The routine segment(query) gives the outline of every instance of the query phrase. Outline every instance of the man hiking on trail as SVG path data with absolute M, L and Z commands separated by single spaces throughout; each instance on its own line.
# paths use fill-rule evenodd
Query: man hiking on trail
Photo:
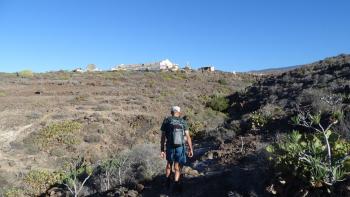
M 187 153 L 188 157 L 193 157 L 193 151 L 191 138 L 189 134 L 189 129 L 187 124 L 185 120 L 181 117 L 180 107 L 174 105 L 171 109 L 171 116 L 165 118 L 162 124 L 161 129 L 162 134 L 161 137 L 161 156 L 162 158 L 166 157 L 167 162 L 166 169 L 166 173 L 167 181 L 166 183 L 168 190 L 170 186 L 172 167 L 174 167 L 175 174 L 174 179 L 175 183 L 174 188 L 175 191 L 180 191 L 181 189 L 179 182 L 181 170 L 182 166 L 186 163 L 186 148 L 185 143 L 187 142 L 189 149 Z

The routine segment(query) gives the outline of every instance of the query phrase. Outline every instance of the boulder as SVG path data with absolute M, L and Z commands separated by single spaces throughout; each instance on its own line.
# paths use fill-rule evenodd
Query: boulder
M 68 196 L 70 195 L 63 190 L 63 189 L 56 187 L 52 187 L 51 189 L 47 190 L 46 195 L 48 197 L 63 197 Z
M 126 196 L 129 197 L 137 197 L 138 196 L 138 192 L 134 190 L 130 190 L 128 191 Z
M 142 192 L 144 188 L 144 185 L 140 184 L 136 184 L 136 189 L 138 192 Z
M 188 175 L 192 177 L 196 177 L 200 176 L 200 174 L 197 170 L 190 168 L 192 167 L 186 166 L 182 168 L 184 169 L 183 170 L 184 174 Z

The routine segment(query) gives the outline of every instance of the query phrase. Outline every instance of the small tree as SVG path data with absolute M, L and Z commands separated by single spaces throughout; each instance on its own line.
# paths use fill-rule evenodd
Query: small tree
M 86 69 L 88 72 L 92 72 L 96 70 L 96 65 L 94 64 L 88 64 L 86 68 Z
M 128 159 L 128 157 L 126 156 L 124 157 L 118 157 L 109 159 L 102 161 L 99 167 L 100 167 L 103 174 L 103 182 L 105 191 L 111 189 L 111 186 L 113 182 L 116 182 L 116 178 L 119 185 L 122 185 L 123 183 L 123 169 L 122 169 L 125 165 Z
M 67 164 L 66 169 L 63 174 L 63 183 L 74 196 L 77 197 L 83 188 L 88 179 L 90 178 L 93 173 L 93 166 L 88 163 L 81 157 L 78 158 L 78 159 Z
M 342 113 L 340 112 L 334 112 L 331 117 L 329 121 L 328 125 L 323 125 L 321 122 L 321 113 L 315 114 L 317 115 L 312 115 L 308 113 L 304 114 L 302 113 L 295 117 L 293 119 L 294 124 L 298 125 L 303 126 L 323 135 L 323 139 L 325 144 L 326 144 L 327 154 L 327 162 L 328 164 L 324 166 L 327 169 L 328 175 L 327 179 L 325 181 L 326 184 L 332 185 L 338 181 L 336 177 L 336 173 L 338 173 L 333 170 L 338 170 L 339 166 L 332 162 L 332 150 L 331 145 L 329 139 L 332 133 L 331 129 L 334 125 L 338 123 L 338 121 L 342 115 Z M 310 162 L 310 156 L 305 153 L 304 153 L 301 159 L 306 160 L 304 161 Z M 344 157 L 342 160 L 345 159 Z
M 23 70 L 19 72 L 17 72 L 17 76 L 24 78 L 32 78 L 34 75 L 32 71 L 30 70 Z

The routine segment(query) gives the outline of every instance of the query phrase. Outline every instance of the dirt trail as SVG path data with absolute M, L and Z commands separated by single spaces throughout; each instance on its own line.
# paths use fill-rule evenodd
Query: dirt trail
M 173 183 L 169 190 L 165 186 L 165 177 L 163 174 L 158 176 L 150 182 L 145 184 L 146 188 L 141 195 L 146 197 L 150 196 L 181 196 L 185 197 L 189 196 L 193 197 L 200 196 L 265 196 L 265 184 L 269 176 L 266 166 L 266 160 L 262 159 L 264 156 L 264 152 L 254 144 L 260 138 L 255 136 L 245 136 L 244 139 L 246 142 L 244 149 L 244 153 L 241 153 L 241 142 L 239 138 L 225 144 L 219 144 L 203 141 L 194 141 L 194 157 L 190 159 L 188 166 L 183 169 L 182 173 L 182 184 L 183 190 L 180 194 L 176 194 L 173 190 L 174 188 Z
M 44 116 L 30 124 L 20 127 L 16 130 L 12 130 L 3 132 L 0 132 L 0 141 L 1 145 L 0 150 L 4 150 L 4 146 L 6 148 L 10 148 L 10 143 L 20 138 L 24 138 L 28 133 L 29 132 L 24 132 L 30 129 L 31 127 L 36 125 L 43 121 L 47 120 L 52 114 L 53 113 L 48 113 L 44 115 Z
M 11 143 L 17 140 L 22 139 L 26 136 L 31 132 L 31 128 L 34 127 L 41 122 L 46 120 L 53 113 L 50 113 L 46 114 L 41 118 L 37 120 L 30 124 L 22 126 L 15 130 L 2 131 L 0 135 L 0 166 L 2 171 L 13 172 L 18 172 L 18 169 L 22 170 L 26 167 L 25 163 L 28 161 L 33 160 L 34 156 L 32 156 L 16 151 L 15 150 L 11 148 Z
M 32 127 L 33 124 L 28 124 L 30 125 L 27 125 L 20 127 L 16 130 L 11 130 L 3 132 L 0 132 L 0 143 L 1 145 L 0 150 L 5 150 L 10 148 L 10 143 L 16 140 L 19 135 L 24 131 L 31 127 Z

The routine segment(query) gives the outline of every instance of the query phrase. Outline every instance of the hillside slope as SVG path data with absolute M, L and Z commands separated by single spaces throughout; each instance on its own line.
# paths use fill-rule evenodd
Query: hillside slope
M 281 74 L 268 76 L 258 81 L 244 91 L 235 93 L 230 96 L 231 104 L 230 112 L 232 120 L 238 120 L 247 118 L 247 115 L 255 111 L 260 111 L 262 115 L 271 116 L 276 116 L 281 119 L 289 118 L 302 110 L 307 110 L 311 112 L 326 111 L 333 107 L 339 107 L 343 104 L 347 104 L 350 91 L 350 55 L 341 55 L 310 64 L 301 67 Z M 282 130 L 276 125 L 272 125 L 275 131 L 283 131 L 283 122 L 280 126 Z M 332 107 L 327 103 L 332 103 Z
M 245 89 L 228 96 L 230 103 L 228 111 L 230 118 L 216 129 L 207 130 L 200 141 L 199 149 L 208 148 L 203 153 L 194 158 L 190 166 L 204 175 L 185 179 L 184 184 L 186 188 L 182 196 L 271 196 L 279 182 L 280 175 L 274 171 L 272 162 L 267 159 L 271 156 L 265 150 L 266 146 L 283 138 L 294 129 L 302 129 L 293 127 L 290 118 L 301 112 L 309 111 L 311 113 L 321 111 L 325 113 L 340 109 L 344 111 L 344 117 L 334 129 L 345 137 L 349 137 L 350 129 L 350 112 L 349 103 L 350 93 L 349 89 L 350 81 L 350 56 L 342 55 L 306 65 L 300 68 L 278 74 L 266 75 Z M 311 197 L 317 195 L 320 191 L 292 184 L 299 182 L 296 180 L 288 182 L 287 186 L 278 188 L 278 193 L 282 196 L 288 196 L 292 194 L 301 195 L 309 193 Z M 159 185 L 165 180 L 160 177 L 148 186 L 152 188 L 143 193 L 147 196 L 155 196 L 161 194 L 168 194 Z M 347 183 L 337 185 L 337 189 L 347 187 Z M 350 192 L 342 191 L 338 196 L 347 196 Z
M 162 119 L 169 115 L 169 110 L 172 105 L 178 105 L 182 107 L 184 115 L 189 118 L 191 129 L 197 131 L 216 128 L 227 117 L 223 113 L 214 111 L 206 106 L 211 95 L 227 95 L 232 92 L 243 89 L 255 79 L 248 75 L 235 75 L 227 73 L 210 73 L 192 72 L 188 73 L 174 72 L 131 72 L 68 73 L 62 72 L 36 74 L 32 77 L 28 76 L 19 77 L 14 74 L 0 74 L 0 138 L 1 143 L 0 152 L 0 184 L 3 188 L 16 186 L 23 188 L 22 176 L 33 170 L 40 169 L 56 170 L 60 168 L 67 159 L 82 155 L 91 162 L 95 162 L 134 148 L 151 145 L 158 147 L 159 139 L 159 129 Z M 152 153 L 158 158 L 159 151 L 156 147 Z
M 290 118 L 301 112 L 315 113 L 321 111 L 326 114 L 335 110 L 342 110 L 344 115 L 334 130 L 346 139 L 350 139 L 350 55 L 342 55 L 306 65 L 284 73 L 260 76 L 247 74 L 234 74 L 218 72 L 209 73 L 195 72 L 125 72 L 67 73 L 63 72 L 36 74 L 32 77 L 21 77 L 11 74 L 1 74 L 0 97 L 0 133 L 1 137 L 0 162 L 0 185 L 28 190 L 27 175 L 39 169 L 56 170 L 64 166 L 67 159 L 77 158 L 83 155 L 86 161 L 97 163 L 116 156 L 128 159 L 128 166 L 121 168 L 124 174 L 123 179 L 118 178 L 122 184 L 116 183 L 108 189 L 101 189 L 106 184 L 99 179 L 105 179 L 99 168 L 83 190 L 82 196 L 173 196 L 172 192 L 164 188 L 164 162 L 159 157 L 159 127 L 163 118 L 169 114 L 169 106 L 180 105 L 190 125 L 190 129 L 194 139 L 195 154 L 183 171 L 183 183 L 186 187 L 181 196 L 269 196 L 280 179 L 279 174 L 274 171 L 272 163 L 267 159 L 270 155 L 266 151 L 266 146 L 282 139 L 296 127 L 291 124 Z M 314 195 L 320 194 L 318 188 L 311 190 L 300 185 L 293 185 L 291 180 L 285 188 L 281 187 L 278 193 L 282 195 L 298 192 Z M 208 107 L 213 99 L 220 98 L 214 103 L 221 107 L 225 96 L 228 100 L 221 113 Z M 47 192 L 53 196 L 60 194 L 68 195 L 67 190 L 63 191 L 62 185 L 52 188 Z M 348 187 L 348 183 L 344 182 L 335 186 L 335 191 Z M 47 184 L 41 191 L 33 191 L 36 195 L 47 191 Z M 350 194 L 346 188 L 340 196 Z

